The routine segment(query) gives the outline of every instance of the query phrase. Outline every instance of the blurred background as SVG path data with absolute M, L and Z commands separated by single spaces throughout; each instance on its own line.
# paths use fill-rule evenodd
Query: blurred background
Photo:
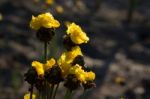
M 54 0 L 52 3 L 48 0 L 0 0 L 0 99 L 23 99 L 23 96 L 28 90 L 29 85 L 25 82 L 23 75 L 31 65 L 32 60 L 40 60 L 43 56 L 42 48 L 43 46 L 41 42 L 37 40 L 35 36 L 35 31 L 30 30 L 29 24 L 32 15 L 37 15 L 44 12 L 50 12 L 61 22 L 61 26 L 56 32 L 56 36 L 52 42 L 53 44 L 49 46 L 49 57 L 53 57 L 57 58 L 61 54 L 63 50 L 62 41 L 62 37 L 65 33 L 66 29 L 65 25 L 71 22 L 75 22 L 80 25 L 90 38 L 90 43 L 82 47 L 82 50 L 85 56 L 86 65 L 90 67 L 96 74 L 96 81 L 97 87 L 89 91 L 87 95 L 86 99 L 150 99 L 150 31 L 150 0 Z M 64 92 L 64 88 L 60 88 L 57 98 L 62 99 Z M 81 95 L 81 88 L 79 91 L 75 93 L 74 98 L 75 99 Z

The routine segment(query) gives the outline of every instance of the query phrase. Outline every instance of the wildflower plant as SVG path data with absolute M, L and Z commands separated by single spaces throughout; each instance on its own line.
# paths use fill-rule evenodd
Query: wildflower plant
M 51 58 L 47 57 L 47 45 L 51 43 L 49 43 L 53 38 L 55 34 L 55 31 L 60 25 L 59 21 L 55 19 L 51 13 L 44 13 L 37 16 L 32 16 L 32 18 L 30 22 L 30 27 L 36 31 L 36 37 L 43 43 L 44 47 L 44 61 L 42 62 L 37 60 L 32 62 L 31 66 L 25 74 L 24 76 L 26 83 L 27 81 L 30 85 L 29 91 L 26 95 L 25 93 L 24 99 L 55 99 L 56 94 L 60 83 L 63 83 L 65 88 L 67 90 L 65 95 L 64 96 L 65 99 L 71 99 L 72 93 L 74 91 L 80 87 L 82 87 L 84 90 L 83 94 L 81 98 L 84 99 L 84 94 L 87 90 L 96 86 L 94 82 L 95 77 L 95 73 L 91 71 L 87 71 L 87 67 L 85 67 L 84 56 L 81 50 L 80 46 L 85 43 L 88 43 L 89 39 L 89 38 L 79 25 L 77 25 L 74 23 L 69 24 L 67 27 L 66 33 L 63 38 L 63 42 L 65 49 L 66 49 L 58 59 Z

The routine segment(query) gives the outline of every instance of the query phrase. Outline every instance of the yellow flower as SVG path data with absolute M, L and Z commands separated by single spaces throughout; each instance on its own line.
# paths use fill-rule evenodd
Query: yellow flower
M 46 0 L 46 4 L 51 5 L 54 3 L 54 0 Z
M 54 58 L 52 58 L 46 62 L 45 66 L 45 70 L 47 70 L 51 68 L 52 68 L 53 64 L 54 66 L 56 62 Z
M 44 70 L 43 65 L 45 65 L 37 61 L 33 61 L 32 63 L 32 67 L 34 67 L 39 77 L 40 75 L 43 76 L 44 74 Z
M 62 70 L 63 76 L 67 77 L 66 76 L 68 75 L 70 67 L 71 67 L 71 64 L 75 58 L 76 57 L 79 55 L 83 55 L 82 54 L 81 50 L 79 46 L 76 46 L 72 48 L 71 51 L 68 51 L 64 52 L 58 60 L 58 64 Z
M 67 51 L 63 53 L 58 61 L 59 66 L 60 65 L 65 62 L 66 63 L 70 64 L 72 61 L 73 63 L 73 61 L 75 58 L 76 57 L 79 55 L 83 55 L 79 46 L 76 46 L 72 48 L 71 51 Z
M 75 74 L 78 80 L 80 80 L 82 82 L 86 82 L 86 77 L 85 72 L 81 67 L 80 65 L 76 64 L 76 65 L 71 67 L 69 71 L 69 74 Z
M 86 74 L 86 81 L 93 81 L 95 78 L 95 73 L 91 71 L 90 72 L 86 72 L 85 76 Z
M 89 72 L 85 72 L 80 65 L 76 64 L 75 66 L 70 67 L 69 72 L 69 74 L 75 74 L 78 79 L 79 80 L 83 83 L 86 83 L 88 81 L 93 81 L 95 78 L 95 73 L 91 71 Z
M 62 73 L 62 74 L 64 78 L 67 77 L 68 73 L 69 75 L 69 70 L 71 66 L 71 64 L 65 63 L 61 64 L 60 66 Z
M 30 22 L 30 27 L 33 29 L 37 30 L 41 28 L 41 27 L 48 28 L 56 28 L 60 26 L 60 25 L 59 21 L 55 20 L 51 13 L 43 13 L 45 14 L 41 14 L 36 17 L 32 16 L 32 20 Z
M 32 67 L 34 67 L 39 77 L 40 76 L 44 76 L 45 71 L 51 68 L 53 67 L 51 66 L 54 66 L 56 62 L 55 63 L 55 59 L 52 58 L 49 60 L 44 64 L 37 61 L 33 61 L 32 63 Z
M 70 64 L 66 62 L 66 53 L 63 53 L 59 59 L 58 60 L 58 64 L 60 67 L 61 68 L 63 77 L 65 78 L 68 74 L 69 68 L 72 66 Z
M 28 93 L 24 95 L 24 99 L 30 99 L 30 93 Z M 36 95 L 34 94 L 32 94 L 32 99 L 36 99 Z
M 76 57 L 79 55 L 83 55 L 82 54 L 81 50 L 79 46 L 76 46 L 72 48 L 71 51 L 69 51 L 65 53 L 66 55 L 66 62 L 71 63 L 75 58 Z
M 70 35 L 71 40 L 76 44 L 78 44 L 87 43 L 89 40 L 88 36 L 86 34 L 81 28 L 80 26 L 75 24 L 76 23 L 73 23 L 69 25 L 67 30 L 67 34 Z

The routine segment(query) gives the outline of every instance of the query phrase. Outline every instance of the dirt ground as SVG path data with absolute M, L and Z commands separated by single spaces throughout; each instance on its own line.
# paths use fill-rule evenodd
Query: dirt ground
M 86 57 L 85 58 L 86 65 L 96 72 L 96 81 L 97 87 L 89 91 L 86 96 L 86 99 L 150 99 L 150 34 L 150 0 L 139 0 L 132 17 L 129 23 L 127 19 L 128 10 L 129 6 L 129 0 L 62 0 L 56 0 L 54 5 L 48 7 L 42 2 L 36 2 L 32 0 L 0 0 L 0 14 L 2 18 L 0 21 L 0 99 L 22 99 L 23 95 L 28 89 L 28 84 L 23 80 L 23 76 L 26 71 L 34 59 L 41 59 L 42 49 L 42 44 L 36 39 L 35 34 L 29 27 L 29 23 L 32 15 L 36 15 L 42 12 L 46 12 L 51 11 L 57 19 L 61 21 L 62 25 L 57 34 L 58 38 L 55 38 L 56 42 L 53 43 L 56 45 L 50 46 L 50 55 L 57 57 L 61 54 L 62 50 L 62 44 L 60 40 L 65 33 L 64 32 L 65 28 L 63 23 L 68 21 L 75 22 L 81 26 L 85 30 L 87 34 L 90 38 L 90 43 L 82 47 L 82 49 Z M 55 6 L 62 5 L 64 9 L 64 13 L 58 13 Z M 74 99 L 79 99 L 77 98 L 81 93 L 81 89 L 75 94 Z M 59 91 L 58 99 L 63 95 L 63 87 Z

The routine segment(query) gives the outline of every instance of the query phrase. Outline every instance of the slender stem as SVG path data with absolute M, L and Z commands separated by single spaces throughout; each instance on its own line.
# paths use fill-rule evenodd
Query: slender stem
M 59 84 L 57 84 L 55 90 L 54 91 L 54 95 L 53 93 L 52 99 L 55 99 L 56 94 L 59 86 Z
M 72 95 L 72 90 L 67 89 L 65 96 L 65 99 L 71 99 Z
M 44 88 L 41 92 L 41 97 L 42 99 L 46 99 L 45 96 L 45 91 Z
M 37 99 L 42 99 L 41 96 L 41 92 L 39 90 L 37 94 Z
M 71 99 L 72 95 L 72 90 L 69 90 L 69 92 L 68 99 Z
M 47 56 L 47 42 L 44 42 L 44 61 L 46 64 Z
M 84 90 L 82 95 L 81 98 L 82 99 L 84 99 L 86 94 L 87 90 Z
M 44 63 L 46 63 L 47 59 L 47 42 L 44 42 Z M 45 83 L 45 87 L 43 91 L 44 91 L 43 96 L 44 94 L 43 98 L 46 99 L 48 98 L 48 93 L 47 95 L 48 91 L 47 89 L 48 85 L 46 81 L 45 81 L 44 85 Z
M 50 97 L 48 98 L 52 99 L 52 97 L 54 89 L 54 83 L 51 87 L 50 93 Z
M 51 87 L 51 85 L 48 85 L 47 88 L 47 98 L 50 99 Z
M 69 90 L 68 88 L 65 95 L 65 99 L 68 99 Z
M 49 82 L 45 81 L 45 89 L 44 87 L 45 91 L 45 95 L 46 99 L 48 99 L 48 86 L 49 88 L 48 83 Z
M 33 89 L 33 85 L 31 85 L 30 92 L 30 99 L 32 99 Z

